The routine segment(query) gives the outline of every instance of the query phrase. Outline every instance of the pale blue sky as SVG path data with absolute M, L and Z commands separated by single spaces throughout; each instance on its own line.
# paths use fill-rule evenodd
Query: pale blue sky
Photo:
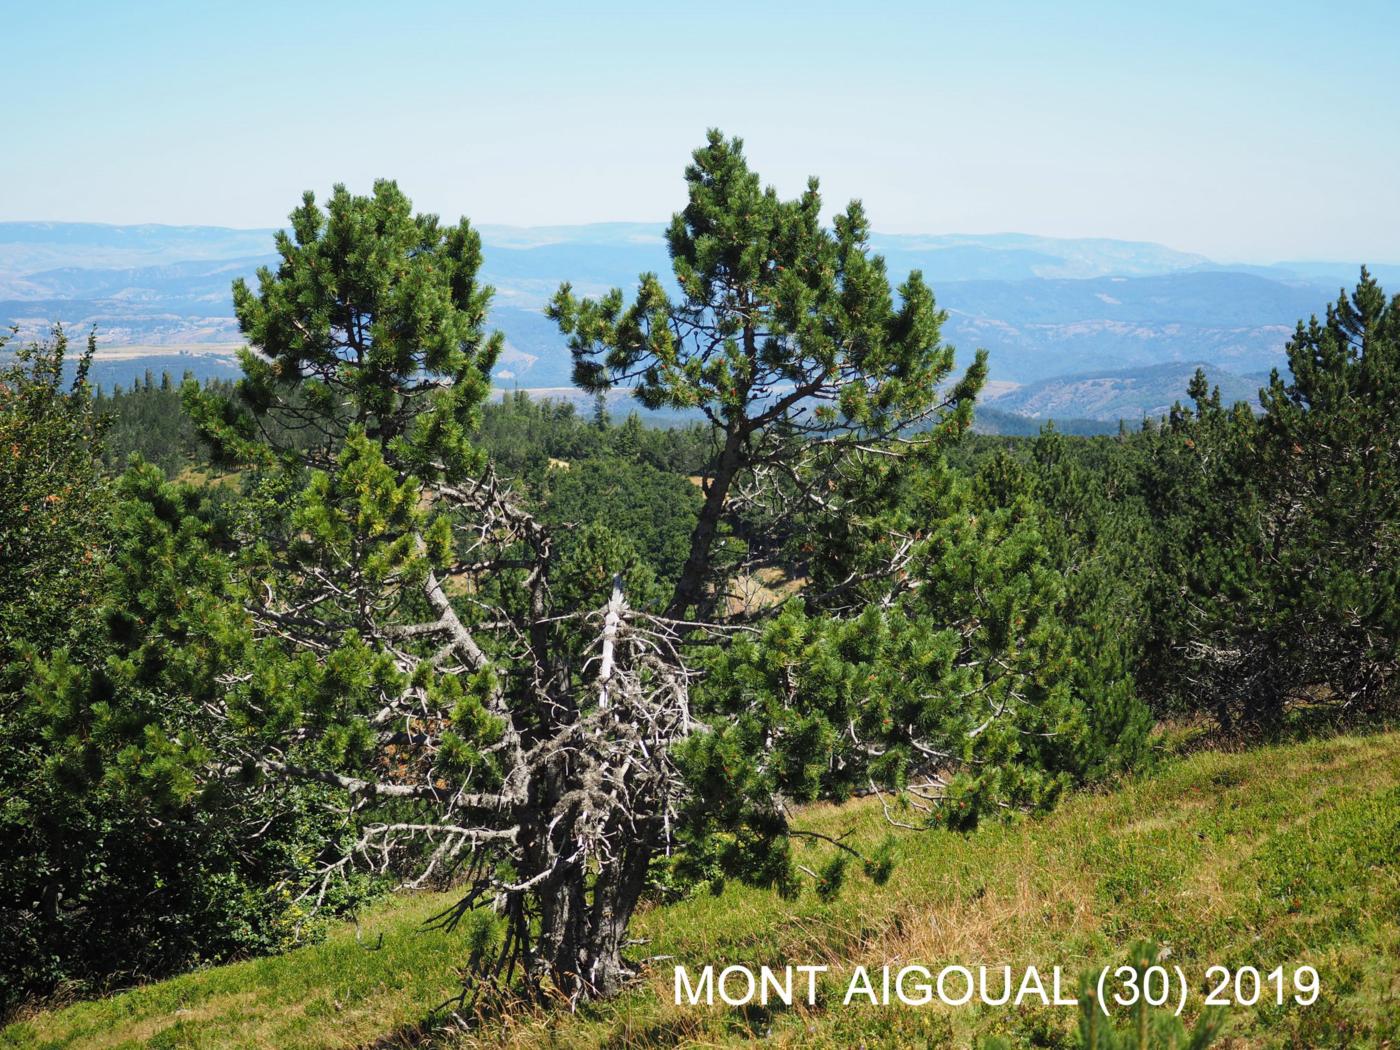
M 1314 258 L 1400 262 L 1400 3 L 1089 3 L 649 3 L 292 3 L 0 2 L 4 63 L 0 218 L 268 226 L 280 223 L 303 190 L 394 176 L 420 207 L 485 223 L 539 224 L 662 219 L 681 204 L 681 169 L 710 124 L 742 137 L 763 176 L 790 195 L 816 172 L 831 204 L 861 196 L 877 228 L 889 232 L 1029 233 L 1153 240 L 1227 261 Z

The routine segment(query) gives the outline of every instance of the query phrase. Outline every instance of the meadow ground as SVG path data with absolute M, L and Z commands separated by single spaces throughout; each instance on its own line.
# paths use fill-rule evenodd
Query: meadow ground
M 1340 737 L 1236 753 L 1206 752 L 1164 760 L 1153 772 L 1098 792 L 1074 796 L 1049 816 L 986 827 L 975 833 L 900 832 L 894 877 L 882 888 L 853 873 L 838 898 L 825 902 L 809 891 L 794 903 L 740 885 L 647 911 L 637 920 L 638 956 L 661 956 L 635 991 L 575 1013 L 515 1009 L 467 1034 L 446 1035 L 430 1009 L 457 991 L 464 937 L 419 928 L 451 895 L 394 898 L 320 943 L 276 957 L 231 964 L 31 1016 L 0 1032 L 0 1047 L 249 1047 L 287 1050 L 442 1043 L 453 1046 L 594 1047 L 730 1046 L 765 1036 L 778 1046 L 968 1046 L 995 1032 L 1024 1047 L 1072 1046 L 1077 1012 L 1066 1007 L 841 1007 L 840 999 L 853 966 L 977 964 L 1058 967 L 1072 975 L 1119 960 L 1132 941 L 1149 936 L 1165 943 L 1200 994 L 1206 966 L 1317 967 L 1322 994 L 1313 1005 L 1233 1007 L 1219 1047 L 1400 1047 L 1400 733 Z M 697 968 L 707 964 L 829 965 L 817 1005 L 777 1009 L 674 1006 L 672 960 Z M 889 833 L 878 799 L 805 811 L 807 825 L 869 846 Z M 816 846 L 817 863 L 831 847 Z

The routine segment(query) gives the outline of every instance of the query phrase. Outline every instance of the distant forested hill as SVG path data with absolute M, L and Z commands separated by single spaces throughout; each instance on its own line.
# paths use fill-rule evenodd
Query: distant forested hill
M 1168 412 L 1174 403 L 1187 401 L 1185 390 L 1197 367 L 1205 369 L 1209 383 L 1220 388 L 1223 401 L 1228 404 L 1241 401 L 1257 406 L 1259 389 L 1265 381 L 1226 372 L 1204 362 L 1162 364 L 1141 368 L 1054 377 L 1029 384 L 986 401 L 986 407 L 1012 415 L 1036 419 L 1063 418 L 1075 415 L 1098 421 L 1115 423 L 1121 419 L 1136 421 L 1145 416 L 1158 417 Z

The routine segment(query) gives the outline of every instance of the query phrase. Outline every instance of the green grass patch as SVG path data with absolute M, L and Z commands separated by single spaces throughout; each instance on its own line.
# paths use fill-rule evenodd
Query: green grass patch
M 853 877 L 838 898 L 825 902 L 809 891 L 795 903 L 737 885 L 640 915 L 638 956 L 670 956 L 687 965 L 813 963 L 833 966 L 821 1004 L 777 1010 L 671 1006 L 671 961 L 660 962 L 631 993 L 573 1014 L 518 1010 L 469 1036 L 437 1034 L 432 1040 L 458 1046 L 645 1047 L 738 1045 L 759 1037 L 786 1046 L 967 1046 L 994 1032 L 1020 1047 L 1072 1047 L 1075 1011 L 1050 1008 L 843 1008 L 838 1004 L 853 965 L 1059 965 L 1070 975 L 1120 959 L 1131 940 L 1156 937 L 1198 983 L 1210 964 L 1317 967 L 1323 995 L 1313 1006 L 1231 1008 L 1223 1046 L 1346 1047 L 1395 1045 L 1400 1032 L 1400 734 L 1378 734 L 1280 746 L 1233 754 L 1200 752 L 1109 790 L 1079 795 L 1045 818 L 1013 821 L 964 836 L 943 832 L 901 833 L 894 876 L 884 888 Z M 2 1047 L 228 1047 L 308 1048 L 409 1045 L 434 1027 L 428 1010 L 456 992 L 463 937 L 419 931 L 421 922 L 449 897 L 416 897 L 389 902 L 364 919 L 359 943 L 351 929 L 286 955 L 220 967 L 32 1017 L 0 1033 Z M 865 800 L 842 807 L 814 807 L 803 816 L 810 826 L 872 847 L 890 832 L 877 801 Z M 826 852 L 815 846 L 809 866 L 818 871 Z

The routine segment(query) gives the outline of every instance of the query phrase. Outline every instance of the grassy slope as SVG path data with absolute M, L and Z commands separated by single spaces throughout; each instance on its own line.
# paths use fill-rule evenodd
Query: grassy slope
M 833 903 L 808 894 L 794 904 L 741 887 L 646 913 L 637 924 L 650 952 L 692 963 L 828 963 L 844 973 L 855 963 L 1062 965 L 1070 974 L 1118 959 L 1133 938 L 1156 935 L 1197 982 L 1208 964 L 1314 964 L 1322 975 L 1323 995 L 1313 1006 L 1233 1010 L 1224 1046 L 1374 1046 L 1400 1040 L 1400 733 L 1328 740 L 1237 754 L 1201 753 L 1110 792 L 1074 797 L 1048 818 L 988 828 L 974 835 L 910 834 L 901 839 L 899 867 L 885 889 L 855 878 Z M 397 1044 L 455 986 L 461 939 L 415 929 L 446 897 L 394 901 L 363 922 L 361 944 L 350 930 L 285 956 L 222 967 L 34 1017 L 0 1033 L 0 1046 L 331 1047 Z M 578 1015 L 519 1013 L 466 1041 L 468 1045 L 570 1046 L 729 1045 L 765 1033 L 781 1045 L 967 1045 L 978 1034 L 999 1030 L 1023 1046 L 1066 1046 L 1074 1011 L 1044 1008 L 796 1009 L 779 1013 L 669 1006 L 669 963 L 662 963 L 644 988 Z M 811 826 L 873 842 L 887 832 L 877 802 L 810 812 Z

